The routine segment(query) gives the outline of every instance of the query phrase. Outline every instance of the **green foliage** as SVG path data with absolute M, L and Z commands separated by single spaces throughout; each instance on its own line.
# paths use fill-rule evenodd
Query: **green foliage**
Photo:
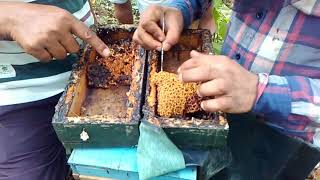
M 226 35 L 227 31 L 228 24 L 230 21 L 231 10 L 221 1 L 223 0 L 214 0 L 213 14 L 217 29 L 216 28 L 216 32 L 214 35 L 212 44 L 214 49 L 215 54 L 220 54 L 223 42 Z

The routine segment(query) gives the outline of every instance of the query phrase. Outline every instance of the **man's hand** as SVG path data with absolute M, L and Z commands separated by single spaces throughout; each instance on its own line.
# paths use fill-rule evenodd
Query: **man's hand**
M 205 55 L 195 51 L 191 51 L 191 59 L 181 65 L 178 71 L 179 79 L 184 82 L 201 82 L 198 91 L 198 95 L 201 97 L 209 97 L 210 99 L 202 102 L 201 107 L 206 111 L 212 112 L 221 111 L 232 113 L 242 113 L 250 111 L 254 105 L 256 97 L 258 80 L 258 76 L 248 71 L 234 61 L 225 56 L 221 56 Z
M 32 4 L 22 3 L 2 3 L 0 7 L 5 7 L 0 11 L 5 11 L 11 22 L 7 24 L 10 26 L 9 30 L 9 34 L 13 40 L 17 41 L 25 50 L 28 53 L 41 60 L 46 61 L 50 60 L 54 58 L 59 59 L 64 59 L 68 53 L 76 53 L 79 49 L 79 44 L 75 41 L 74 35 L 77 36 L 93 46 L 102 56 L 109 56 L 109 49 L 85 24 L 78 20 L 70 13 L 60 8 L 52 6 Z
M 151 6 L 142 13 L 138 27 L 134 34 L 133 39 L 135 42 L 139 44 L 146 49 L 154 49 L 161 50 L 161 42 L 163 42 L 164 51 L 167 51 L 174 45 L 178 42 L 180 35 L 183 29 L 183 17 L 181 12 L 177 9 L 168 7 L 156 6 Z M 165 19 L 165 28 L 166 36 L 162 31 L 160 26 L 163 14 Z

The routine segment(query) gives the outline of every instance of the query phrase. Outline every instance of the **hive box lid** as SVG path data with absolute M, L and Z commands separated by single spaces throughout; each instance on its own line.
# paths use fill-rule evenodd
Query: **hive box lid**
M 78 174 L 120 179 L 130 179 L 134 180 L 138 179 L 137 154 L 137 148 L 90 148 L 88 149 L 74 149 L 68 161 L 72 168 L 73 172 Z M 192 166 L 179 171 L 173 172 L 166 175 L 160 177 L 154 178 L 155 180 L 164 179 L 168 180 L 173 179 L 195 180 L 197 176 L 196 166 Z

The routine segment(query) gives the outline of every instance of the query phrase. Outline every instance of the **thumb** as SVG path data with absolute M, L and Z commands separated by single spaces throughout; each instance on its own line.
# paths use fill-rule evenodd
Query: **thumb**
M 190 57 L 193 58 L 198 57 L 202 55 L 203 55 L 203 54 L 195 50 L 192 50 L 190 53 Z
M 166 32 L 166 37 L 163 43 L 163 47 L 165 51 L 167 51 L 174 45 L 179 42 L 180 35 L 183 29 L 183 17 L 181 11 L 177 9 L 173 8 L 168 8 L 167 12 L 166 10 L 165 13 L 165 25 L 167 33 Z

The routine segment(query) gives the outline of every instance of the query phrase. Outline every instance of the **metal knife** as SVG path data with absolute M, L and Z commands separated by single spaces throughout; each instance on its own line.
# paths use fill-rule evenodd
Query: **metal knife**
M 161 71 L 163 71 L 163 64 L 164 54 L 163 45 L 163 41 L 161 44 L 161 62 L 160 63 Z M 162 18 L 162 31 L 164 34 L 165 22 L 165 18 L 163 13 Z

